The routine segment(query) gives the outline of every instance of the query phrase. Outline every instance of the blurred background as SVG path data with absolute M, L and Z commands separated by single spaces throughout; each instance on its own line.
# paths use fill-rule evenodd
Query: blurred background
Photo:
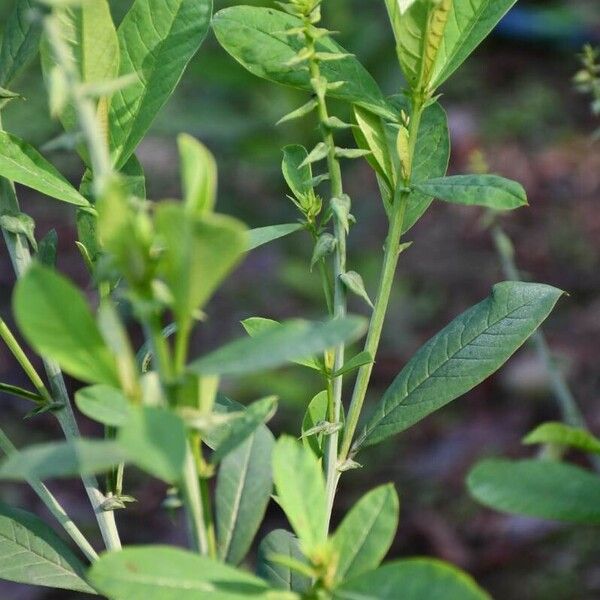
M 590 99 L 574 91 L 573 76 L 579 68 L 578 54 L 585 42 L 600 44 L 600 7 L 598 0 L 522 1 L 444 89 L 442 103 L 448 111 L 453 145 L 451 173 L 465 172 L 484 156 L 492 171 L 525 184 L 531 205 L 503 219 L 503 225 L 515 243 L 517 261 L 527 279 L 551 284 L 570 292 L 547 322 L 546 333 L 593 432 L 600 433 L 600 376 L 598 346 L 600 338 L 600 145 L 592 136 L 600 121 L 590 110 Z M 591 600 L 600 598 L 600 541 L 596 530 L 502 515 L 481 508 L 465 493 L 464 475 L 477 458 L 492 455 L 524 456 L 532 451 L 521 447 L 520 438 L 540 421 L 559 418 L 544 369 L 531 347 L 524 347 L 500 373 L 452 405 L 361 458 L 365 468 L 344 475 L 335 516 L 336 522 L 365 490 L 392 480 L 402 496 L 401 525 L 390 557 L 424 554 L 440 557 L 469 570 L 498 600 Z M 281 147 L 292 142 L 314 146 L 317 132 L 305 120 L 275 128 L 274 122 L 301 103 L 304 95 L 254 78 L 233 62 L 210 36 L 138 152 L 148 178 L 149 196 L 154 199 L 177 197 L 180 193 L 175 135 L 183 130 L 203 140 L 217 156 L 220 172 L 219 210 L 239 217 L 253 227 L 292 221 L 297 217 L 280 177 Z M 372 402 L 380 396 L 415 350 L 449 320 L 487 295 L 491 286 L 504 277 L 481 211 L 436 203 L 407 236 L 415 244 L 402 256 L 370 395 Z M 252 315 L 274 318 L 322 316 L 324 310 L 318 277 L 307 270 L 313 247 L 308 235 L 299 234 L 251 253 L 209 308 L 209 319 L 194 340 L 196 354 L 242 333 L 239 321 Z M 382 1 L 326 0 L 324 9 L 326 25 L 342 32 L 339 41 L 365 64 L 386 93 L 395 93 L 403 86 Z M 346 163 L 346 182 L 358 223 L 351 232 L 349 254 L 351 268 L 360 272 L 371 295 L 375 293 L 386 224 L 374 177 L 365 162 Z M 180 517 L 161 510 L 165 489 L 158 483 L 131 471 L 126 474 L 126 490 L 139 500 L 118 517 L 125 543 L 183 543 L 186 534 Z M 306 370 L 294 368 L 226 383 L 228 395 L 244 403 L 272 393 L 280 395 L 280 411 L 272 423 L 274 431 L 296 433 L 305 405 L 319 389 L 319 380 Z M 59 134 L 59 127 L 50 118 L 37 64 L 15 86 L 27 102 L 14 102 L 3 111 L 4 128 L 43 148 Z M 59 232 L 59 268 L 90 291 L 86 270 L 75 247 L 74 216 L 70 208 L 21 188 L 22 208 L 36 219 L 39 239 L 53 227 Z M 44 416 L 23 420 L 27 408 L 22 401 L 1 397 L 2 425 L 18 445 L 58 437 L 56 422 Z M 50 486 L 75 519 L 92 533 L 94 524 L 78 482 L 63 482 Z M 0 582 L 2 600 L 71 599 L 71 594 Z M 0 313 L 10 322 L 10 296 L 14 280 L 4 246 L 0 247 Z M 1 485 L 1 499 L 45 515 L 36 497 L 24 486 Z M 73 154 L 55 149 L 44 153 L 76 183 L 83 169 Z M 0 346 L 0 380 L 15 384 L 26 383 L 5 348 Z M 281 513 L 271 505 L 264 531 L 284 525 Z M 130 4 L 128 0 L 112 0 L 117 22 Z M 12 0 L 0 0 L 0 28 L 12 6 Z M 84 433 L 97 434 L 94 424 L 81 418 Z M 351 308 L 360 314 L 364 306 L 351 299 Z M 345 117 L 345 106 L 334 106 L 337 116 Z M 236 3 L 216 0 L 216 9 Z

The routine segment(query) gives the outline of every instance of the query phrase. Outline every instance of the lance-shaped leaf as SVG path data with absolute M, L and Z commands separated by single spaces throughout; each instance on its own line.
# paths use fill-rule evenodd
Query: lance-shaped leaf
M 375 570 L 350 579 L 335 590 L 332 597 L 337 600 L 398 600 L 398 590 L 402 590 L 402 600 L 491 600 L 490 596 L 477 585 L 470 576 L 446 563 L 436 560 L 416 558 L 389 563 Z
M 38 353 L 58 362 L 65 371 L 83 381 L 93 383 L 103 383 L 119 387 L 119 381 L 115 361 L 100 333 L 88 306 L 81 294 L 69 281 L 49 268 L 34 263 L 17 283 L 13 299 L 13 306 L 15 317 L 20 329 L 27 340 Z
M 110 122 L 111 140 L 117 168 L 125 164 L 152 123 L 157 114 L 172 94 L 187 65 L 202 44 L 209 27 L 212 10 L 212 0 L 135 0 L 118 29 L 118 37 L 121 50 L 120 75 L 136 74 L 137 81 L 116 93 L 111 101 Z
M 239 63 L 256 76 L 281 84 L 303 89 L 312 93 L 309 70 L 290 67 L 290 63 L 303 48 L 303 43 L 295 36 L 287 35 L 286 32 L 301 25 L 301 21 L 295 17 L 272 9 L 247 6 L 237 6 L 218 11 L 213 20 L 213 28 L 220 43 Z M 347 56 L 336 61 L 326 61 L 321 64 L 321 75 L 330 83 L 343 82 L 343 85 L 333 87 L 326 93 L 330 96 L 359 105 L 391 119 L 395 118 L 376 83 L 354 56 Z M 317 44 L 318 51 L 346 54 L 343 48 L 329 37 L 322 37 Z
M 297 199 L 301 199 L 306 194 L 312 190 L 311 181 L 313 177 L 311 165 L 307 160 L 308 156 L 307 150 L 302 145 L 288 145 L 283 148 L 282 171 L 287 184 L 293 194 Z
M 600 440 L 589 432 L 583 429 L 572 427 L 559 422 L 549 422 L 542 424 L 528 434 L 523 440 L 523 444 L 548 444 L 562 446 L 600 455 Z
M 476 386 L 502 366 L 539 326 L 546 319 L 563 292 L 551 286 L 518 282 L 506 282 L 495 285 L 490 296 L 461 315 L 424 345 L 413 357 L 385 393 L 355 447 L 372 445 L 406 429 Z
M 271 456 L 274 443 L 274 438 L 266 426 L 259 426 L 246 441 L 223 459 L 218 473 L 216 491 L 216 511 L 217 533 L 219 557 L 226 562 L 237 565 L 244 559 L 261 524 L 272 492 L 272 479 Z
M 262 540 L 258 548 L 257 569 L 257 574 L 267 581 L 274 588 L 295 592 L 299 594 L 307 593 L 311 587 L 311 578 L 291 568 L 276 561 L 277 557 L 284 557 L 298 563 L 303 563 L 309 566 L 300 549 L 298 539 L 290 532 L 279 529 L 271 532 Z
M 445 201 L 457 204 L 488 207 L 497 210 L 511 210 L 527 205 L 527 197 L 524 188 L 517 182 L 494 175 L 460 175 L 426 180 L 415 185 L 417 190 L 429 196 L 433 196 Z
M 177 138 L 180 157 L 180 166 L 183 192 L 187 210 L 199 215 L 212 212 L 216 203 L 217 180 L 217 166 L 214 157 L 208 149 L 197 140 L 186 134 L 182 134 Z
M 89 206 L 89 202 L 63 177 L 61 173 L 34 148 L 26 142 L 10 134 L 0 131 L 0 176 L 18 183 L 49 196 L 77 206 Z
M 193 372 L 206 375 L 236 375 L 276 368 L 290 362 L 319 354 L 343 342 L 356 341 L 365 331 L 365 320 L 358 317 L 347 317 L 320 323 L 315 323 L 299 320 L 285 322 L 279 327 L 273 327 L 255 337 L 237 340 L 191 363 L 188 368 Z
M 468 475 L 467 483 L 471 495 L 484 505 L 500 511 L 547 519 L 586 524 L 600 524 L 600 479 L 597 475 L 575 466 L 547 460 L 527 460 L 513 461 L 501 459 L 487 459 L 478 463 Z
M 305 227 L 300 223 L 288 223 L 290 224 L 285 224 L 269 226 L 253 229 L 248 232 L 248 241 L 246 247 L 246 251 L 250 251 L 276 240 L 287 236 L 303 229 Z
M 319 424 L 327 420 L 328 412 L 328 392 L 324 390 L 313 397 L 306 410 L 302 424 L 302 442 L 306 448 L 310 448 L 317 457 L 322 458 L 324 451 L 324 437 L 322 432 L 316 432 L 310 435 L 308 432 L 314 431 Z
M 114 465 L 124 461 L 126 457 L 121 447 L 113 441 L 95 440 L 81 438 L 72 442 L 50 442 L 29 446 L 10 456 L 0 463 L 0 480 L 24 481 L 35 479 L 69 478 L 82 474 L 93 474 L 107 471 Z
M 33 0 L 16 0 L 12 11 L 4 25 L 2 43 L 0 49 L 0 87 L 8 87 L 15 78 L 31 61 L 37 55 L 42 29 L 42 25 L 39 19 L 31 19 L 33 11 L 37 8 L 37 2 Z
M 375 489 L 366 494 L 352 508 L 333 535 L 332 542 L 334 550 L 338 556 L 338 564 L 336 575 L 337 581 L 342 581 L 348 577 L 354 577 L 378 567 L 387 553 L 394 538 L 398 524 L 399 514 L 399 499 L 393 485 L 389 484 Z
M 94 590 L 84 580 L 84 567 L 70 549 L 52 529 L 36 516 L 25 511 L 0 503 L 0 579 L 33 585 L 72 590 L 94 594 Z
M 243 571 L 197 554 L 173 547 L 163 546 L 133 546 L 118 552 L 105 553 L 94 564 L 88 574 L 90 580 L 97 589 L 112 600 L 131 600 L 141 598 L 145 600 L 197 600 L 204 597 L 214 600 L 245 600 L 249 597 L 259 600 L 266 600 L 268 588 L 264 581 Z
M 311 451 L 289 436 L 283 436 L 277 441 L 273 454 L 273 477 L 277 492 L 278 500 L 295 532 L 299 539 L 302 549 L 306 555 L 319 551 L 322 547 L 326 540 L 326 524 L 327 520 L 326 507 L 325 484 L 321 467 L 317 458 Z

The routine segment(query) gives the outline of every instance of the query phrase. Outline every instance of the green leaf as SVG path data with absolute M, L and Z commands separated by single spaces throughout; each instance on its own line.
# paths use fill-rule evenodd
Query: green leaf
M 39 264 L 33 264 L 16 285 L 13 300 L 13 309 L 17 323 L 25 338 L 40 355 L 56 360 L 65 371 L 83 381 L 93 383 L 103 383 L 119 387 L 119 382 L 115 362 L 99 331 L 95 321 L 85 300 L 77 289 L 67 279 L 50 269 Z
M 0 228 L 5 231 L 13 234 L 26 236 L 25 237 L 32 248 L 37 252 L 37 242 L 35 238 L 35 222 L 32 217 L 24 213 L 20 213 L 16 215 L 6 214 L 0 216 Z
M 321 467 L 318 460 L 313 453 L 289 436 L 283 436 L 277 441 L 273 454 L 273 477 L 278 497 L 278 501 L 299 539 L 303 552 L 308 556 L 322 548 L 327 538 L 326 527 L 327 520 L 326 507 L 325 484 Z
M 55 268 L 56 264 L 58 240 L 58 236 L 55 229 L 51 229 L 42 239 L 39 243 L 36 258 L 40 263 L 49 268 Z
M 469 491 L 473 497 L 486 506 L 500 511 L 548 519 L 586 524 L 600 524 L 600 479 L 597 475 L 572 465 L 546 460 L 527 460 L 513 461 L 501 459 L 487 459 L 478 463 L 468 475 L 467 483 Z
M 173 309 L 180 331 L 185 332 L 190 326 L 196 312 L 203 307 L 223 280 L 239 261 L 243 255 L 246 245 L 246 230 L 242 223 L 230 217 L 212 214 L 201 216 L 188 214 L 182 204 L 171 202 L 159 204 L 156 210 L 155 221 L 156 232 L 161 239 L 163 248 L 158 267 L 158 271 L 168 285 L 173 297 Z
M 270 330 L 272 331 L 277 328 L 279 328 L 283 325 L 278 321 L 261 317 L 251 317 L 241 322 L 244 329 L 250 337 L 255 337 Z M 321 371 L 323 367 L 319 359 L 315 358 L 303 358 L 299 359 L 296 359 L 290 362 L 319 371 Z
M 374 308 L 373 304 L 365 288 L 364 282 L 361 275 L 354 271 L 349 271 L 340 275 L 341 281 L 348 290 L 362 299 L 372 308 Z
M 216 513 L 218 548 L 220 560 L 236 565 L 244 559 L 263 520 L 273 487 L 271 461 L 274 439 L 267 427 L 259 426 L 252 435 L 237 448 L 223 459 L 217 476 L 216 495 Z
M 125 459 L 125 454 L 119 445 L 112 441 L 94 440 L 81 438 L 73 442 L 52 442 L 32 445 L 25 448 L 5 459 L 0 465 L 0 480 L 25 481 L 29 479 L 67 478 L 83 474 L 91 474 L 104 472 Z
M 277 396 L 272 396 L 256 401 L 250 405 L 235 419 L 225 428 L 226 433 L 219 441 L 211 458 L 211 463 L 216 464 L 239 446 L 262 425 L 271 418 L 277 408 Z
M 131 407 L 127 400 L 119 389 L 106 385 L 96 385 L 83 388 L 76 392 L 75 397 L 75 401 L 78 408 L 84 415 L 93 420 L 108 426 L 115 427 L 122 427 L 127 422 L 131 415 Z
M 286 35 L 286 31 L 299 26 L 301 22 L 298 18 L 272 9 L 247 6 L 237 6 L 220 10 L 213 19 L 213 28 L 218 40 L 228 53 L 254 75 L 280 84 L 298 88 L 312 92 L 309 71 L 290 67 L 289 63 L 303 47 L 303 43 L 294 36 Z M 341 86 L 328 90 L 328 95 L 366 108 L 378 114 L 394 119 L 395 115 L 388 105 L 373 78 L 352 55 L 339 60 L 321 62 L 321 74 L 329 83 L 344 82 Z M 341 52 L 346 53 L 344 49 L 329 37 L 322 37 L 317 44 L 317 51 Z
M 276 368 L 284 365 L 288 362 L 316 355 L 343 342 L 356 341 L 365 331 L 365 320 L 357 317 L 347 317 L 320 323 L 315 323 L 299 320 L 287 321 L 277 328 L 271 328 L 253 338 L 244 338 L 228 344 L 191 363 L 189 370 L 197 374 L 212 375 L 236 375 Z
M 25 511 L 0 503 L 0 579 L 33 585 L 72 590 L 94 594 L 96 593 L 84 580 L 84 567 L 70 549 L 52 529 L 36 516 Z
M 118 29 L 118 37 L 121 50 L 120 75 L 137 74 L 137 81 L 114 95 L 111 105 L 110 118 L 111 141 L 117 168 L 125 164 L 151 125 L 157 114 L 171 96 L 187 65 L 202 44 L 209 27 L 212 10 L 212 0 L 135 0 Z
M 334 373 L 333 377 L 338 377 L 353 371 L 365 365 L 370 364 L 374 362 L 373 358 L 368 351 L 362 351 L 350 359 L 337 371 Z
M 393 485 L 389 484 L 377 488 L 367 493 L 355 504 L 339 526 L 332 538 L 333 549 L 338 555 L 338 565 L 336 575 L 337 581 L 342 581 L 349 576 L 354 577 L 376 568 L 381 562 L 387 553 L 393 540 L 398 526 L 399 512 L 399 499 Z
M 287 145 L 283 149 L 282 172 L 288 186 L 296 198 L 300 200 L 304 196 L 311 191 L 312 187 L 310 183 L 313 177 L 311 165 L 306 162 L 308 157 L 308 152 L 302 145 Z
M 527 205 L 527 198 L 525 190 L 519 183 L 494 175 L 461 175 L 431 179 L 416 184 L 415 188 L 426 195 L 433 196 L 448 202 L 466 205 L 481 206 L 498 210 L 511 210 Z
M 65 202 L 79 206 L 89 206 L 89 202 L 61 175 L 59 171 L 40 154 L 35 148 L 13 135 L 0 131 L 0 176 L 35 190 L 41 193 Z
M 563 292 L 548 285 L 515 282 L 506 282 L 495 285 L 489 298 L 465 312 L 425 344 L 413 357 L 396 378 L 379 403 L 367 426 L 357 442 L 356 447 L 373 445 L 394 434 L 403 431 L 438 409 L 467 392 L 480 383 L 502 366 L 539 326 L 549 314 Z
M 328 412 L 328 392 L 324 390 L 313 397 L 307 408 L 302 423 L 302 441 L 305 447 L 310 448 L 317 457 L 322 458 L 324 451 L 324 438 L 323 434 L 306 435 L 306 432 L 312 430 L 320 423 L 327 420 Z
M 186 432 L 183 421 L 174 413 L 165 409 L 152 407 L 143 407 L 131 411 L 131 416 L 119 433 L 118 440 L 130 460 L 147 472 L 169 483 L 176 483 L 181 480 L 186 453 Z
M 194 138 L 186 134 L 180 134 L 177 139 L 180 158 L 180 165 L 182 185 L 186 209 L 193 214 L 200 215 L 212 212 L 216 203 L 217 181 L 217 166 L 214 157 L 206 147 Z
M 333 600 L 398 600 L 398 590 L 402 590 L 402 600 L 491 600 L 490 596 L 476 585 L 470 576 L 446 563 L 437 560 L 416 558 L 389 563 L 344 583 L 333 592 Z
M 33 0 L 16 0 L 13 10 L 4 24 L 2 43 L 0 47 L 0 87 L 8 87 L 15 78 L 30 62 L 38 54 L 39 43 L 42 31 L 41 20 L 31 19 L 31 12 L 37 8 L 37 2 Z
M 246 247 L 246 251 L 250 251 L 276 240 L 287 236 L 303 229 L 305 227 L 300 223 L 291 223 L 289 224 L 285 224 L 269 226 L 253 229 L 248 232 L 248 239 Z
M 295 592 L 300 594 L 307 593 L 312 586 L 310 578 L 293 570 L 289 567 L 273 561 L 270 557 L 277 556 L 285 556 L 295 561 L 307 562 L 299 547 L 298 539 L 290 532 L 279 529 L 269 533 L 261 542 L 258 549 L 257 568 L 257 574 L 268 582 L 272 587 Z
M 89 579 L 96 588 L 112 600 L 132 600 L 136 599 L 153 600 L 197 600 L 204 597 L 209 597 L 213 600 L 245 600 L 249 597 L 259 600 L 266 599 L 268 588 L 262 580 L 240 570 L 197 554 L 173 547 L 163 546 L 131 546 L 121 551 L 105 553 L 93 565 L 89 572 Z
M 582 451 L 596 454 L 600 454 L 600 440 L 589 432 L 583 429 L 572 427 L 559 422 L 550 422 L 542 424 L 532 431 L 523 439 L 523 443 L 531 445 L 536 444 L 550 444 L 574 448 Z

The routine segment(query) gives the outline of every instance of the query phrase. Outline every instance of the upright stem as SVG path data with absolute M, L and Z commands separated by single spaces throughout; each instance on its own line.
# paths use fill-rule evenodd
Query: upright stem
M 77 545 L 88 559 L 92 562 L 98 558 L 97 553 L 74 522 L 71 519 L 55 497 L 45 485 L 37 479 L 27 477 L 27 482 L 58 522 Z M 0 448 L 7 457 L 18 453 L 19 452 L 0 428 Z
M 191 547 L 202 554 L 209 555 L 209 546 L 208 535 L 205 524 L 202 495 L 199 480 L 196 463 L 190 441 L 188 441 L 184 471 L 183 486 L 184 498 L 186 506 L 190 543 Z
M 335 141 L 329 124 L 329 115 L 325 95 L 316 87 L 321 77 L 318 61 L 313 57 L 309 62 L 310 73 L 318 103 L 317 109 L 323 137 L 323 141 L 327 148 L 327 162 L 331 186 L 331 198 L 341 198 L 344 192 L 340 163 L 337 158 Z M 336 320 L 345 317 L 347 312 L 346 293 L 342 278 L 346 270 L 347 247 L 345 225 L 334 212 L 334 234 L 336 241 L 336 246 L 334 256 L 334 283 L 333 316 Z M 332 502 L 337 479 L 339 435 L 336 431 L 328 437 L 325 452 L 325 466 L 328 503 Z M 332 382 L 332 393 L 328 395 L 330 400 L 329 413 L 336 423 L 341 420 L 343 383 L 342 377 L 335 377 Z M 333 372 L 340 370 L 344 363 L 345 355 L 345 345 L 341 344 L 336 347 L 334 354 Z M 315 40 L 309 37 L 307 45 L 310 52 L 315 50 Z M 331 514 L 331 506 L 328 506 L 328 514 Z

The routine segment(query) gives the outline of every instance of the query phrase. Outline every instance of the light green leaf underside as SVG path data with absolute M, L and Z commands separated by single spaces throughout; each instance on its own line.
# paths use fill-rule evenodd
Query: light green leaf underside
M 311 91 L 310 77 L 307 71 L 289 67 L 288 63 L 302 47 L 302 42 L 293 36 L 286 36 L 284 32 L 300 24 L 299 19 L 274 9 L 245 6 L 236 6 L 219 11 L 213 19 L 213 28 L 220 43 L 239 63 L 256 76 L 281 84 Z M 345 85 L 337 89 L 329 91 L 327 95 L 359 105 L 390 118 L 395 118 L 376 83 L 355 57 L 349 56 L 340 60 L 322 62 L 321 73 L 329 82 L 345 81 Z M 316 48 L 322 52 L 345 53 L 345 50 L 329 38 L 322 38 Z
M 118 28 L 118 37 L 121 50 L 120 75 L 137 74 L 137 81 L 116 93 L 111 101 L 110 120 L 111 141 L 117 168 L 125 164 L 147 131 L 157 114 L 172 94 L 186 67 L 201 45 L 207 33 L 212 12 L 212 0 L 136 0 Z
M 413 357 L 387 390 L 358 441 L 356 447 L 372 445 L 415 424 L 426 416 L 467 392 L 485 379 L 503 365 L 547 317 L 563 292 L 548 285 L 515 282 L 506 282 L 495 285 L 490 296 L 461 315 L 424 345 Z
M 275 440 L 266 426 L 260 426 L 244 443 L 223 459 L 218 473 L 216 492 L 216 514 L 219 557 L 226 562 L 237 565 L 243 560 L 249 549 L 265 514 L 272 490 L 271 455 Z
M 266 599 L 267 585 L 260 579 L 242 571 L 202 556 L 173 547 L 163 546 L 132 546 L 119 552 L 105 553 L 94 564 L 89 572 L 90 581 L 103 593 L 112 600 L 197 600 L 201 598 L 209 598 L 213 600 L 245 600 L 249 597 L 258 600 Z
M 0 176 L 35 190 L 41 193 L 65 202 L 79 206 L 89 206 L 89 202 L 63 177 L 61 173 L 34 148 L 26 142 L 10 134 L 0 131 Z
M 582 451 L 596 454 L 600 454 L 600 439 L 585 430 L 569 426 L 559 422 L 548 422 L 541 425 L 527 435 L 523 440 L 523 444 L 552 444 L 577 449 Z
M 547 519 L 588 524 L 600 524 L 600 477 L 577 466 L 545 460 L 529 460 L 513 461 L 501 459 L 488 459 L 478 463 L 468 476 L 467 483 L 471 495 L 484 505 L 500 511 Z
M 389 563 L 379 568 L 347 581 L 334 591 L 333 600 L 399 600 L 399 590 L 401 590 L 401 600 L 491 600 L 490 596 L 480 588 L 467 574 L 444 562 L 435 560 L 416 558 Z
M 33 585 L 72 590 L 94 594 L 96 593 L 84 580 L 84 567 L 69 548 L 57 535 L 53 530 L 36 516 L 22 510 L 0 503 L 0 579 Z
M 105 385 L 95 385 L 80 389 L 75 395 L 75 401 L 77 406 L 82 413 L 89 418 L 105 425 L 116 427 L 124 426 L 131 415 L 132 408 L 121 391 L 116 388 Z
M 318 354 L 344 341 L 356 340 L 364 332 L 365 326 L 364 319 L 357 317 L 348 317 L 321 323 L 314 323 L 298 320 L 283 323 L 280 327 L 270 329 L 252 338 L 244 338 L 231 343 L 191 363 L 188 368 L 193 372 L 206 375 L 234 375 L 275 368 L 294 360 Z

